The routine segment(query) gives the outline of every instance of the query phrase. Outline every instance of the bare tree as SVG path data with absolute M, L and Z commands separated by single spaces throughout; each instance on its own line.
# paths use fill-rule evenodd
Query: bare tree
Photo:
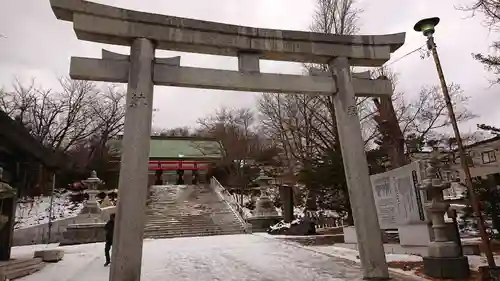
M 333 96 L 325 96 L 289 95 L 277 93 L 273 94 L 263 94 L 258 103 L 258 107 L 261 114 L 261 124 L 266 135 L 280 148 L 282 161 L 286 166 L 288 177 L 299 172 L 306 173 L 312 172 L 314 166 L 325 155 L 330 155 L 330 151 L 340 152 L 335 111 L 333 101 Z M 356 7 L 354 0 L 317 0 L 317 6 L 310 29 L 315 32 L 330 34 L 352 35 L 358 31 L 357 22 L 362 10 Z M 304 176 L 303 181 L 308 192 L 306 206 L 308 210 L 315 210 L 317 198 L 317 184 L 312 181 L 313 176 Z M 365 103 L 366 99 L 360 99 L 358 105 L 359 112 L 363 125 L 367 122 L 370 126 L 362 126 L 368 128 L 373 127 L 370 116 L 373 112 L 368 112 Z M 311 74 L 315 71 L 331 72 L 328 65 L 304 65 L 306 71 Z M 363 130 L 367 139 L 372 139 L 373 132 L 369 130 Z
M 357 33 L 359 31 L 358 24 L 359 17 L 363 10 L 355 6 L 355 0 L 317 0 L 317 6 L 313 18 L 313 22 L 310 28 L 311 31 L 330 34 L 349 35 Z
M 485 23 L 490 30 L 495 31 L 499 31 L 500 17 L 500 0 L 475 0 L 472 5 L 459 7 L 458 9 L 464 11 L 471 13 L 473 17 L 477 12 L 485 16 Z M 474 53 L 473 57 L 485 66 L 485 68 L 489 70 L 494 72 L 498 77 L 491 82 L 493 83 L 500 83 L 500 56 L 493 54 L 486 54 Z M 497 53 L 500 49 L 500 41 L 496 41 L 492 43 L 492 47 Z
M 257 126 L 255 117 L 253 112 L 247 108 L 235 109 L 221 108 L 211 115 L 198 120 L 199 127 L 196 134 L 203 136 L 208 136 L 216 138 L 221 144 L 221 148 L 222 162 L 220 166 L 226 167 L 225 173 L 228 178 L 228 184 L 238 186 L 243 189 L 248 181 L 243 176 L 243 170 L 249 159 L 254 158 L 258 152 L 262 151 L 261 143 L 258 135 L 256 131 Z
M 449 126 L 450 122 L 448 116 L 446 105 L 441 93 L 441 88 L 438 86 L 423 86 L 417 98 L 412 100 L 407 100 L 401 96 L 396 106 L 397 110 L 398 118 L 402 131 L 405 136 L 412 135 L 418 140 L 423 142 L 427 139 L 432 139 L 434 135 L 438 134 L 438 130 Z M 450 95 L 455 111 L 456 117 L 458 122 L 466 121 L 477 117 L 469 111 L 467 107 L 468 96 L 464 95 L 463 91 L 457 83 L 448 85 Z
M 169 129 L 157 128 L 153 128 L 152 131 L 152 135 L 157 136 L 169 136 L 188 137 L 193 135 L 194 134 L 188 126 L 183 126 L 185 127 L 178 127 Z
M 125 100 L 124 91 L 119 87 L 111 85 L 101 90 L 94 82 L 75 80 L 67 78 L 59 78 L 60 90 L 47 89 L 36 85 L 34 80 L 24 85 L 19 80 L 15 81 L 10 91 L 4 90 L 0 91 L 0 110 L 4 111 L 10 116 L 17 119 L 27 127 L 31 134 L 47 146 L 59 151 L 74 153 L 77 149 L 82 157 L 77 158 L 80 165 L 86 167 L 94 158 L 102 156 L 108 141 L 122 131 L 125 112 L 124 104 Z
M 393 168 L 403 165 L 409 160 L 407 154 L 415 151 L 420 151 L 426 144 L 428 140 L 440 139 L 449 137 L 443 136 L 440 130 L 450 125 L 445 103 L 439 86 L 426 86 L 422 87 L 417 98 L 411 99 L 402 92 L 398 91 L 398 74 L 386 68 L 379 68 L 373 74 L 374 77 L 383 77 L 389 79 L 392 83 L 394 93 L 391 99 L 388 98 L 384 100 L 374 99 L 375 108 L 378 113 L 374 118 L 378 125 L 377 136 L 377 142 L 389 157 Z M 453 104 L 457 113 L 457 118 L 458 122 L 468 121 L 476 116 L 471 114 L 467 107 L 468 98 L 457 84 L 449 84 L 449 90 Z

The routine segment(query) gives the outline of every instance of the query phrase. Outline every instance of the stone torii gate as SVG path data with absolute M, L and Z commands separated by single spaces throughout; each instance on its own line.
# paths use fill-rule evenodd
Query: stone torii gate
M 386 96 L 391 94 L 391 86 L 388 80 L 370 80 L 364 75 L 351 75 L 349 66 L 380 66 L 390 58 L 390 54 L 403 45 L 405 38 L 405 33 L 370 36 L 345 36 L 296 31 L 265 29 L 231 25 L 134 11 L 78 0 L 49 0 L 57 19 L 73 22 L 74 31 L 79 39 L 108 44 L 131 46 L 130 56 L 103 51 L 102 59 L 96 59 L 75 57 L 71 58 L 70 77 L 79 79 L 128 83 L 125 122 L 119 183 L 120 197 L 118 202 L 110 280 L 117 281 L 140 281 L 145 211 L 146 189 L 136 187 L 147 186 L 149 142 L 152 115 L 153 85 L 157 85 L 243 91 L 294 93 L 316 95 L 333 95 L 347 181 L 359 245 L 360 259 L 362 264 L 364 277 L 368 279 L 383 279 L 389 277 L 369 175 L 356 105 L 355 96 Z M 155 49 L 239 57 L 239 71 L 233 71 L 180 66 L 180 58 L 155 58 Z M 328 64 L 332 70 L 331 75 L 320 74 L 307 76 L 261 73 L 259 67 L 259 59 Z

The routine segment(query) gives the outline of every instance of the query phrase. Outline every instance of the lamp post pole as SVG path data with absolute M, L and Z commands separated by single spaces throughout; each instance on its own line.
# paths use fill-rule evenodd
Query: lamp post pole
M 421 32 L 427 37 L 427 47 L 431 52 L 435 63 L 439 78 L 448 113 L 457 143 L 461 167 L 464 171 L 465 181 L 468 191 L 472 208 L 477 219 L 477 223 L 480 234 L 485 255 L 487 259 L 489 267 L 495 267 L 495 261 L 493 257 L 491 246 L 489 241 L 489 237 L 485 230 L 484 221 L 477 198 L 473 189 L 473 185 L 471 173 L 468 165 L 467 156 L 462 140 L 448 89 L 443 72 L 433 35 L 435 30 L 433 29 L 439 22 L 439 17 L 420 20 L 414 27 L 414 30 Z

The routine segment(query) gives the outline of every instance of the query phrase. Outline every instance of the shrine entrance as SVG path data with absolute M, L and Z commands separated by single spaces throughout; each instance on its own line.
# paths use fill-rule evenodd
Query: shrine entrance
M 185 161 L 181 160 L 173 161 L 153 161 L 149 160 L 149 170 L 154 171 L 155 175 L 154 181 L 154 185 L 158 185 L 173 184 L 180 185 L 187 184 L 191 184 L 195 185 L 205 181 L 201 180 L 203 175 L 207 170 L 209 162 L 201 161 Z M 172 176 L 175 176 L 175 180 L 172 182 Z M 187 173 L 187 177 L 190 177 L 190 179 L 185 178 Z
M 215 138 L 197 137 L 159 136 L 152 136 L 150 142 L 150 148 L 148 168 L 148 182 L 147 186 L 171 184 L 179 185 L 188 184 L 197 184 L 205 181 L 205 176 L 209 166 L 213 163 L 221 159 L 221 145 Z M 122 138 L 120 137 L 118 141 L 114 143 L 114 147 L 121 155 L 122 145 Z
M 141 273 L 143 237 L 144 212 L 137 212 L 146 206 L 146 190 L 138 187 L 147 185 L 148 177 L 147 168 L 152 117 L 154 85 L 242 91 L 331 96 L 333 100 L 346 177 L 359 246 L 359 257 L 363 270 L 363 277 L 367 279 L 389 279 L 389 274 L 369 174 L 357 108 L 356 96 L 391 96 L 393 87 L 387 79 L 375 79 L 351 73 L 351 66 L 379 67 L 389 60 L 392 53 L 402 46 L 405 40 L 405 33 L 382 35 L 351 35 L 347 36 L 298 31 L 267 29 L 232 25 L 135 11 L 79 0 L 50 0 L 55 16 L 59 19 L 71 22 L 77 37 L 82 40 L 130 47 L 130 55 L 103 51 L 100 59 L 76 57 L 71 57 L 70 76 L 74 79 L 128 83 L 122 158 L 119 179 L 120 198 L 118 202 L 110 277 L 111 281 L 139 281 Z M 155 56 L 156 49 L 238 57 L 238 71 L 181 66 L 181 57 L 161 58 Z M 260 60 L 272 60 L 322 64 L 328 66 L 329 71 L 304 75 L 266 73 L 260 72 Z

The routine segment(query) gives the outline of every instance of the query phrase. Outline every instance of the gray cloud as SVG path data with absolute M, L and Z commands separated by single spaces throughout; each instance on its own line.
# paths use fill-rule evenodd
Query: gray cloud
M 500 101 L 495 87 L 488 88 L 488 74 L 481 65 L 472 59 L 470 52 L 488 52 L 490 43 L 496 36 L 482 26 L 480 17 L 465 20 L 466 14 L 455 9 L 454 5 L 464 4 L 459 2 L 422 0 L 418 1 L 363 0 L 358 3 L 365 9 L 360 22 L 362 33 L 372 34 L 381 33 L 407 32 L 407 43 L 392 56 L 396 59 L 425 43 L 425 38 L 412 30 L 413 24 L 422 17 L 439 16 L 443 19 L 436 32 L 436 38 L 447 81 L 461 84 L 468 95 L 472 96 L 470 108 L 481 117 L 463 127 L 465 131 L 473 129 L 478 122 L 500 125 L 500 111 L 496 110 Z M 25 80 L 35 76 L 37 82 L 47 87 L 57 87 L 56 77 L 68 74 L 70 56 L 98 57 L 102 47 L 128 54 L 128 48 L 78 41 L 69 23 L 57 20 L 52 13 L 48 1 L 34 0 L 4 0 L 0 6 L 0 33 L 8 38 L 0 38 L 0 84 L 9 86 L 15 76 Z M 212 0 L 208 1 L 192 0 L 177 1 L 171 0 L 152 0 L 144 1 L 122 0 L 101 0 L 100 3 L 144 11 L 228 23 L 260 27 L 308 30 L 315 6 L 314 0 Z M 253 106 L 258 94 L 169 87 L 155 87 L 155 106 L 160 111 L 155 113 L 154 125 L 165 127 L 193 125 L 197 119 L 224 105 L 230 107 Z M 400 87 L 410 97 L 416 95 L 422 85 L 438 84 L 437 76 L 431 59 L 422 60 L 416 53 L 393 64 L 394 70 L 400 73 Z M 233 58 L 159 51 L 158 56 L 182 55 L 182 65 L 228 69 L 237 69 L 237 60 Z M 262 70 L 267 72 L 296 73 L 301 72 L 300 65 L 288 63 L 263 61 Z

